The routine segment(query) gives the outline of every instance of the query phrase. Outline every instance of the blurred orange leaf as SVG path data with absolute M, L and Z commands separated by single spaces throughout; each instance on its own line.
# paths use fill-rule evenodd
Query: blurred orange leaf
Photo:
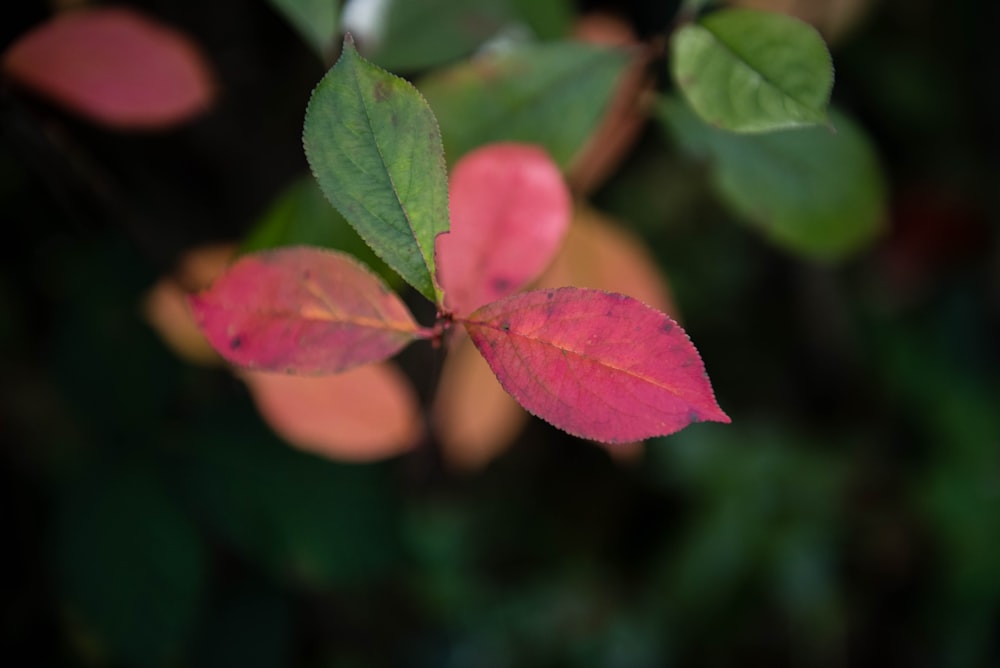
M 173 274 L 161 278 L 145 296 L 142 307 L 145 318 L 172 351 L 183 359 L 196 364 L 209 365 L 222 364 L 222 359 L 211 346 L 196 325 L 187 302 L 187 293 L 204 289 L 224 271 L 235 251 L 235 246 L 231 244 L 212 244 L 193 249 L 182 257 Z
M 120 129 L 150 129 L 166 127 L 186 120 L 208 108 L 213 98 L 212 75 L 207 61 L 192 41 L 181 33 L 132 10 L 121 8 L 93 8 L 65 12 L 21 36 L 3 55 L 2 68 L 4 73 L 25 87 L 73 111 L 100 123 Z
M 569 286 L 591 288 L 629 295 L 680 321 L 665 278 L 643 242 L 612 219 L 586 206 L 578 205 L 571 227 L 562 251 L 539 282 L 540 287 L 556 287 Z
M 263 418 L 280 437 L 300 449 L 332 459 L 352 461 L 371 461 L 398 455 L 411 449 L 417 444 L 423 433 L 416 396 L 406 377 L 391 363 L 376 363 L 358 367 L 336 375 L 320 377 L 307 377 L 259 372 L 243 371 L 238 373 L 246 383 Z
M 517 436 L 527 421 L 528 415 L 520 406 L 500 385 L 485 359 L 474 347 L 465 335 L 455 341 L 445 361 L 438 390 L 432 410 L 432 418 L 445 461 L 455 470 L 474 471 L 482 468 L 503 451 Z

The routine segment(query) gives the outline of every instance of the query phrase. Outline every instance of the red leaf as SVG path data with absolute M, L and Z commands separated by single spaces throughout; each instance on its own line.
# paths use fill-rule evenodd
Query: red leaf
M 64 13 L 30 31 L 10 47 L 4 55 L 2 64 L 4 72 L 28 88 L 98 122 L 121 128 L 151 128 L 167 126 L 184 120 L 206 109 L 211 101 L 213 89 L 209 67 L 200 52 L 187 37 L 132 10 L 117 8 L 94 8 Z
M 318 378 L 246 371 L 241 374 L 248 386 L 262 416 L 279 436 L 300 449 L 336 460 L 370 461 L 398 455 L 411 449 L 417 444 L 423 432 L 415 393 L 405 376 L 391 363 L 376 363 L 358 367 L 337 375 Z
M 347 254 L 305 247 L 293 247 L 246 255 L 234 265 L 207 291 L 190 299 L 196 321 L 212 345 L 230 362 L 253 369 L 308 374 L 336 373 L 358 365 L 391 357 L 422 332 L 405 306 L 376 275 Z
M 568 228 L 572 206 L 569 193 L 559 169 L 541 149 L 527 144 L 499 143 L 486 146 L 464 156 L 453 168 L 449 188 L 451 225 L 450 232 L 438 236 L 436 244 L 439 280 L 445 292 L 445 302 L 456 314 L 465 315 L 485 304 L 515 292 L 539 275 L 555 256 Z
M 701 359 L 685 332 L 672 319 L 632 298 L 616 294 L 574 287 L 517 294 L 479 309 L 464 322 L 476 347 L 480 350 L 506 390 L 529 411 L 574 435 L 604 442 L 624 442 L 673 433 L 693 422 L 708 421 L 730 422 L 716 402 Z

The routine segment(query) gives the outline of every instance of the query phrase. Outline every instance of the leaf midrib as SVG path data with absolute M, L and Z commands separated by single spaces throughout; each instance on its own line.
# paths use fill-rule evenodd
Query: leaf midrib
M 434 284 L 430 267 L 427 263 L 427 258 L 410 215 L 403 203 L 396 185 L 375 131 L 371 115 L 359 80 L 358 71 L 359 62 L 356 53 L 352 58 L 352 78 L 357 95 L 363 109 L 367 126 L 387 180 L 391 188 L 396 202 L 410 231 L 412 237 L 420 251 L 424 272 L 421 278 L 425 280 L 426 286 L 418 286 L 419 291 L 423 293 L 425 287 L 430 287 L 432 295 L 434 291 Z M 369 209 L 369 214 L 373 213 Z

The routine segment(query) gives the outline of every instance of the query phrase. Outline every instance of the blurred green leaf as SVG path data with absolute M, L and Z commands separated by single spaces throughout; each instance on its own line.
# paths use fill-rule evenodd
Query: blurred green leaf
M 315 88 L 306 111 L 303 139 L 308 161 L 324 194 L 386 263 L 431 301 L 441 303 L 441 291 L 436 282 L 434 238 L 449 227 L 447 180 L 438 124 L 426 102 L 410 84 L 360 58 L 349 36 L 340 59 Z
M 513 0 L 513 5 L 518 18 L 529 26 L 536 37 L 541 40 L 551 40 L 564 37 L 569 33 L 574 16 L 574 6 L 571 0 L 548 0 L 541 2 L 534 0 Z
M 296 451 L 261 429 L 233 428 L 229 422 L 220 427 L 206 426 L 194 435 L 186 485 L 194 511 L 235 549 L 280 578 L 310 587 L 363 586 L 384 575 L 399 559 L 393 499 L 385 467 L 338 464 Z
M 323 59 L 329 54 L 335 42 L 340 4 L 339 0 L 268 0 L 276 9 L 281 12 L 312 49 Z
M 885 222 L 886 188 L 877 158 L 866 135 L 844 115 L 831 111 L 832 129 L 825 127 L 800 128 L 758 135 L 738 135 L 713 128 L 700 121 L 683 102 L 676 98 L 668 98 L 660 105 L 660 117 L 680 145 L 689 152 L 708 160 L 713 185 L 719 197 L 737 213 L 758 227 L 773 242 L 791 251 L 819 259 L 835 260 L 861 249 L 881 233 Z
M 502 29 L 512 23 L 514 16 L 509 0 L 390 0 L 385 17 L 385 23 L 374 49 L 366 54 L 376 64 L 394 71 L 413 71 L 437 66 L 469 54 L 479 45 L 498 34 Z
M 402 283 L 400 276 L 379 259 L 337 210 L 333 208 L 323 195 L 315 179 L 309 175 L 295 182 L 283 191 L 247 235 L 240 249 L 241 254 L 291 245 L 308 245 L 344 251 L 353 255 L 379 274 L 392 288 L 398 288 Z
M 179 656 L 191 638 L 197 620 L 205 576 L 203 545 L 194 527 L 173 502 L 152 466 L 147 463 L 117 464 L 95 470 L 71 486 L 60 502 L 55 531 L 55 568 L 71 621 L 76 622 L 99 650 L 133 665 L 158 667 Z
M 707 122 L 722 129 L 739 132 L 764 132 L 780 128 L 825 123 L 826 109 L 833 83 L 832 60 L 819 33 L 807 24 L 783 14 L 741 9 L 727 9 L 709 14 L 695 22 L 682 26 L 673 34 L 671 44 L 671 65 L 673 78 L 696 113 Z
M 440 122 L 447 158 L 451 163 L 477 146 L 496 141 L 516 141 L 541 144 L 564 170 L 598 125 L 620 76 L 629 62 L 629 55 L 623 51 L 570 42 L 517 47 L 509 51 L 487 54 L 451 68 L 427 76 L 418 83 Z

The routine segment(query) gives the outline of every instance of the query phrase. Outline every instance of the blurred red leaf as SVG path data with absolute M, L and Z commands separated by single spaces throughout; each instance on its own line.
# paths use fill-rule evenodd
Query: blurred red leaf
M 395 456 L 411 449 L 417 444 L 423 433 L 416 396 L 405 376 L 394 366 L 388 363 L 363 365 L 334 376 L 312 377 L 245 371 L 240 374 L 250 390 L 260 414 L 278 435 L 291 444 L 303 450 L 336 460 L 369 461 Z
M 234 364 L 256 370 L 311 374 L 336 373 L 352 367 L 390 357 L 418 336 L 420 329 L 399 297 L 387 288 L 380 278 L 347 254 L 307 247 L 292 247 L 245 255 L 206 291 L 190 299 L 196 322 L 217 351 Z
M 2 67 L 5 74 L 27 88 L 99 123 L 122 129 L 147 129 L 165 127 L 181 122 L 205 110 L 212 102 L 213 88 L 210 67 L 197 47 L 184 35 L 132 10 L 121 8 L 96 8 L 77 10 L 61 14 L 21 36 L 3 55 Z
M 568 228 L 572 205 L 569 193 L 559 169 L 543 150 L 531 145 L 497 142 L 465 155 L 452 170 L 449 187 L 451 224 L 450 232 L 438 236 L 436 244 L 439 280 L 445 292 L 445 303 L 458 315 L 468 314 L 480 306 L 515 292 L 539 275 L 555 256 Z
M 702 361 L 683 329 L 667 316 L 630 297 L 592 290 L 565 288 L 554 290 L 541 290 L 515 295 L 478 309 L 463 324 L 505 389 L 527 410 L 573 435 L 609 443 L 632 441 L 675 432 L 695 421 L 730 421 L 716 403 Z

